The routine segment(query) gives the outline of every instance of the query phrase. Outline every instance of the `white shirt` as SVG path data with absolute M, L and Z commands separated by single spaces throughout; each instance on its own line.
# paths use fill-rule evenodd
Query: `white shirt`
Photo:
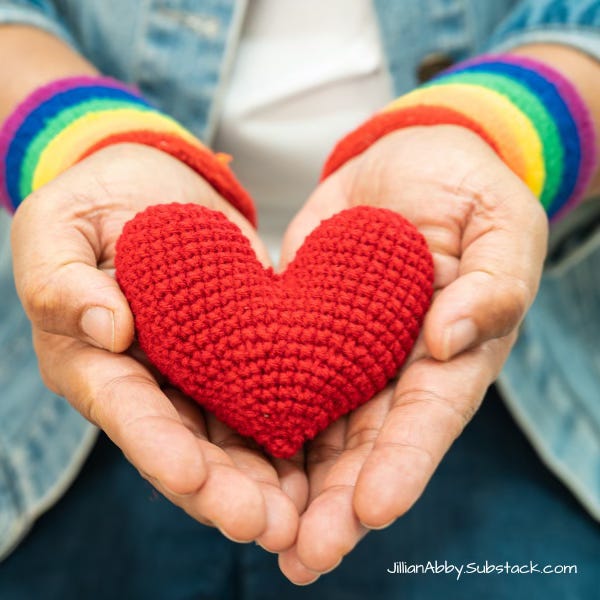
M 316 185 L 323 163 L 337 141 L 392 99 L 391 82 L 385 65 L 374 11 L 369 0 L 250 0 L 234 67 L 228 85 L 213 149 L 233 154 L 232 168 L 258 205 L 259 231 L 272 253 L 276 255 L 284 229 Z

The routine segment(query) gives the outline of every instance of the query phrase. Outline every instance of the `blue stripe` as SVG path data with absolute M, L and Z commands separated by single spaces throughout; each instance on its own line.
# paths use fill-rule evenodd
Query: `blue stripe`
M 506 75 L 518 81 L 535 93 L 553 117 L 557 127 L 564 150 L 563 169 L 563 178 L 556 194 L 547 210 L 548 216 L 552 217 L 569 199 L 577 183 L 581 160 L 581 142 L 578 128 L 567 105 L 553 84 L 535 71 L 516 65 L 499 61 L 491 61 L 449 70 L 438 77 L 442 80 L 445 74 L 464 72 L 486 72 Z
M 22 162 L 31 142 L 40 131 L 52 119 L 65 109 L 70 108 L 88 100 L 101 99 L 129 100 L 134 105 L 150 106 L 145 100 L 131 92 L 120 89 L 103 86 L 82 86 L 59 93 L 37 107 L 28 115 L 19 128 L 9 146 L 5 162 L 6 187 L 15 209 L 21 201 L 19 188 Z

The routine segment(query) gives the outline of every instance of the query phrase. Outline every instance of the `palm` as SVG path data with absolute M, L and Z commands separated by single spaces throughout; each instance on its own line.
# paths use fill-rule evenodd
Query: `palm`
M 298 513 L 304 509 L 307 490 L 301 455 L 292 460 L 272 460 L 163 381 L 135 344 L 123 355 L 93 346 L 86 340 L 62 334 L 66 315 L 79 313 L 77 293 L 69 303 L 63 292 L 75 286 L 91 305 L 112 302 L 116 306 L 111 339 L 107 347 L 118 352 L 129 348 L 134 330 L 130 312 L 113 278 L 115 245 L 125 222 L 148 205 L 164 201 L 197 202 L 223 212 L 243 229 L 263 263 L 268 260 L 267 253 L 250 225 L 206 183 L 178 161 L 161 152 L 139 146 L 126 153 L 113 146 L 90 157 L 41 190 L 23 206 L 15 227 L 29 229 L 23 239 L 39 238 L 41 248 L 56 248 L 61 264 L 59 275 L 66 279 L 51 299 L 47 292 L 56 282 L 42 283 L 56 258 L 32 253 L 29 244 L 15 250 L 15 273 L 25 297 L 31 288 L 36 299 L 30 312 L 41 313 L 33 327 L 36 350 L 47 386 L 68 399 L 87 418 L 101 427 L 139 470 L 156 488 L 197 520 L 217 526 L 226 536 L 243 541 L 256 540 L 271 551 L 280 551 L 292 544 L 297 531 Z M 44 211 L 51 208 L 62 216 L 46 217 Z M 38 290 L 27 281 L 35 281 Z
M 499 208 L 491 205 L 489 215 L 476 204 L 482 199 L 467 183 L 489 149 L 485 146 L 479 151 L 452 159 L 441 145 L 438 157 L 430 145 L 427 162 L 414 160 L 421 155 L 413 140 L 407 145 L 402 132 L 383 139 L 358 159 L 346 165 L 319 186 L 287 231 L 282 254 L 285 264 L 307 234 L 323 219 L 360 203 L 395 209 L 414 223 L 425 236 L 435 260 L 435 297 L 421 334 L 399 377 L 377 396 L 321 433 L 306 449 L 306 465 L 310 488 L 308 508 L 301 518 L 296 546 L 280 555 L 280 567 L 292 581 L 305 582 L 334 567 L 370 528 L 383 528 L 410 508 L 420 495 L 444 454 L 473 415 L 490 383 L 495 379 L 514 341 L 514 322 L 487 333 L 462 353 L 448 353 L 443 333 L 450 315 L 479 295 L 478 289 L 490 275 L 478 267 L 478 261 L 494 243 L 493 212 Z M 502 259 L 508 260 L 521 250 L 520 261 L 531 259 L 523 268 L 523 279 L 539 277 L 542 253 L 538 239 L 517 238 Z M 511 184 L 528 201 L 528 191 L 507 172 L 507 192 Z M 426 138 L 421 131 L 417 139 L 426 144 Z M 496 257 L 489 255 L 488 261 L 493 268 Z M 500 173 L 508 170 L 497 160 Z

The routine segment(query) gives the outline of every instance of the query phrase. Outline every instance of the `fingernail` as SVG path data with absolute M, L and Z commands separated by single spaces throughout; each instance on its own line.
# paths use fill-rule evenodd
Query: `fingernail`
M 341 557 L 333 566 L 326 570 L 321 572 L 321 576 L 322 575 L 332 572 L 334 570 L 342 563 L 343 557 Z
M 277 554 L 277 552 L 269 549 L 262 545 L 260 542 L 256 541 L 255 544 L 259 547 L 266 552 L 274 554 Z
M 382 530 L 388 527 L 393 524 L 396 520 L 396 516 L 390 520 L 382 525 L 375 526 L 369 525 L 366 524 L 361 521 L 361 525 L 367 529 L 370 530 Z
M 320 577 L 320 576 L 318 573 L 315 577 L 315 578 L 305 582 L 292 582 L 297 586 L 302 587 L 310 585 L 317 581 Z
M 81 327 L 83 331 L 98 347 L 112 351 L 114 350 L 115 327 L 114 314 L 111 310 L 103 307 L 94 306 L 85 310 L 81 320 Z
M 444 338 L 443 351 L 446 360 L 470 347 L 476 341 L 478 333 L 475 323 L 469 318 L 465 318 L 456 322 L 447 329 Z
M 243 539 L 239 539 L 225 532 L 223 528 L 222 528 L 217 525 L 218 528 L 220 532 L 224 537 L 233 542 L 240 544 L 248 544 L 253 540 Z

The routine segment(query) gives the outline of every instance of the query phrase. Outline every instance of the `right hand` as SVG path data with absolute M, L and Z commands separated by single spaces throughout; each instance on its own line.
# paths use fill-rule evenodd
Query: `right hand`
M 133 346 L 134 324 L 130 308 L 113 276 L 115 244 L 125 223 L 148 205 L 170 202 L 194 202 L 221 211 L 246 234 L 263 265 L 270 261 L 252 226 L 201 177 L 170 155 L 143 145 L 121 144 L 105 148 L 76 165 L 26 199 L 17 212 L 11 229 L 15 279 L 20 298 L 33 327 L 33 339 L 44 382 L 52 391 L 65 397 L 82 415 L 105 431 L 140 473 L 164 495 L 200 522 L 218 527 L 228 537 L 237 541 L 256 541 L 270 551 L 280 552 L 293 544 L 297 531 L 298 515 L 306 504 L 307 486 L 301 455 L 289 460 L 268 459 L 262 452 L 165 382 L 148 363 L 140 349 Z

